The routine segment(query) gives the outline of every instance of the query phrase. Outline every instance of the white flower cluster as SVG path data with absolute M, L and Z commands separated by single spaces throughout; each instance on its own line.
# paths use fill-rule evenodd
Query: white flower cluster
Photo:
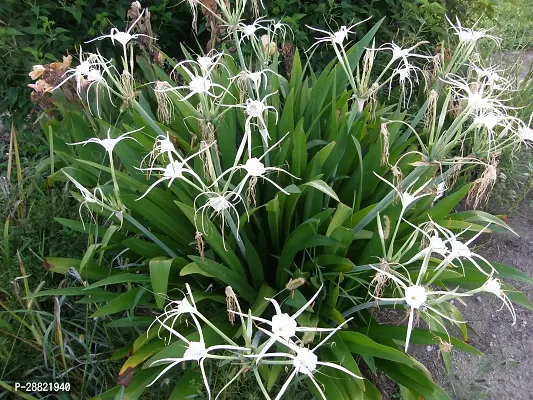
M 157 324 L 159 335 L 161 330 L 168 331 L 168 342 L 178 338 L 185 346 L 184 355 L 176 358 L 165 358 L 154 361 L 148 366 L 168 365 L 161 371 L 150 385 L 154 384 L 158 379 L 175 366 L 186 361 L 193 361 L 199 364 L 208 398 L 211 398 L 211 390 L 205 369 L 205 360 L 229 361 L 243 367 L 234 378 L 220 392 L 217 397 L 238 377 L 243 369 L 253 369 L 261 365 L 284 365 L 292 370 L 275 399 L 281 399 L 295 378 L 302 375 L 309 378 L 324 400 L 327 399 L 314 375 L 323 367 L 336 369 L 355 379 L 363 378 L 339 364 L 319 360 L 317 353 L 321 346 L 332 345 L 332 336 L 351 320 L 349 320 L 335 328 L 301 327 L 297 321 L 298 317 L 311 309 L 322 288 L 321 286 L 307 303 L 292 315 L 282 312 L 280 305 L 275 299 L 264 299 L 271 302 L 275 311 L 271 319 L 257 317 L 240 312 L 240 307 L 236 299 L 236 310 L 227 310 L 241 318 L 246 346 L 239 346 L 221 331 L 198 310 L 190 287 L 186 284 L 186 295 L 182 300 L 174 301 L 167 305 L 163 314 L 157 318 L 151 326 Z M 175 329 L 176 322 L 183 316 L 192 318 L 199 340 L 190 340 Z M 200 320 L 210 329 L 214 330 L 227 344 L 209 346 L 205 343 Z M 298 334 L 308 332 L 326 335 L 314 348 L 305 347 Z M 266 395 L 261 379 L 257 377 L 260 386 Z M 254 334 L 253 323 L 257 324 L 258 332 Z M 276 347 L 276 351 L 268 352 L 272 347 Z M 261 344 L 261 338 L 266 339 Z

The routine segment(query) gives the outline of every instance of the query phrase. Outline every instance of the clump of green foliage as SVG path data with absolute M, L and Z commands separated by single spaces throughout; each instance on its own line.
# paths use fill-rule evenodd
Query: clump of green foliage
M 27 294 L 31 298 L 67 295 L 94 306 L 90 318 L 122 331 L 127 344 L 113 351 L 112 359 L 123 360 L 116 385 L 98 398 L 137 397 L 159 383 L 172 390 L 171 396 L 201 396 L 216 391 L 237 390 L 250 376 L 264 398 L 287 396 L 301 384 L 316 397 L 381 399 L 380 389 L 373 384 L 378 370 L 396 382 L 404 398 L 449 399 L 418 361 L 407 353 L 410 344 L 438 344 L 448 367 L 451 348 L 479 355 L 468 343 L 466 324 L 451 300 L 486 293 L 497 296 L 515 319 L 513 302 L 533 309 L 527 298 L 501 279 L 533 280 L 510 267 L 490 262 L 474 252 L 472 241 L 483 232 L 509 230 L 503 220 L 482 211 L 453 211 L 466 196 L 476 205 L 494 181 L 494 157 L 530 138 L 523 134 L 524 123 L 502 101 L 511 83 L 471 57 L 486 43 L 499 41 L 486 32 L 453 25 L 453 34 L 437 54 L 424 54 L 389 43 L 379 47 L 373 43 L 383 21 L 377 21 L 357 42 L 347 45 L 357 26 L 356 22 L 331 31 L 326 26 L 311 26 L 318 39 L 312 46 L 332 46 L 336 55 L 319 74 L 295 52 L 286 73 L 281 68 L 281 52 L 290 28 L 276 20 L 258 19 L 248 25 L 241 21 L 247 2 L 217 0 L 215 13 L 224 39 L 220 49 L 194 57 L 183 49 L 186 59 L 165 69 L 143 54 L 145 13 L 139 8 L 126 34 L 114 31 L 97 39 L 113 40 L 121 57 L 113 60 L 84 50 L 77 65 L 66 59 L 61 66 L 42 65 L 35 88 L 40 100 L 53 105 L 41 121 L 57 166 L 49 180 L 69 183 L 82 208 L 82 220 L 59 219 L 60 224 L 88 235 L 89 246 L 81 259 L 45 257 L 48 271 L 76 277 L 76 286 Z M 371 310 L 405 309 L 407 326 L 379 324 Z M 379 52 L 389 59 L 383 68 L 374 63 Z M 476 167 L 482 172 L 473 184 L 467 180 Z M 57 67 L 72 71 L 57 78 Z M 456 327 L 463 341 L 447 332 Z M 227 376 L 222 387 L 215 377 Z M 177 366 L 187 363 L 185 373 Z

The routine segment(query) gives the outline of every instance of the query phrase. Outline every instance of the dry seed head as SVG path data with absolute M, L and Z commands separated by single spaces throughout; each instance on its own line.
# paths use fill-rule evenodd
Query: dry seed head
M 301 277 L 293 279 L 292 280 L 292 277 L 286 285 L 286 289 L 290 291 L 292 291 L 302 286 L 306 283 L 306 279 Z
M 492 155 L 490 161 L 485 167 L 485 169 L 480 178 L 477 179 L 472 185 L 468 193 L 467 200 L 468 204 L 472 205 L 473 209 L 477 209 L 479 205 L 488 201 L 489 195 L 493 188 L 497 178 L 497 166 L 499 161 L 495 155 Z
M 257 176 L 251 176 L 249 180 L 248 187 L 246 193 L 246 202 L 248 206 L 253 205 L 255 208 L 256 202 L 256 193 L 255 188 L 258 180 Z
M 252 0 L 252 11 L 254 18 L 258 18 L 260 16 L 260 12 L 259 7 L 258 0 Z
M 385 259 L 383 257 L 380 261 L 380 271 L 377 271 L 374 277 L 371 282 L 371 285 L 374 285 L 374 296 L 381 297 L 383 293 L 384 288 L 388 282 L 389 278 L 386 274 L 381 272 L 382 271 L 387 273 L 390 273 L 391 270 L 389 262 Z
M 290 79 L 290 77 L 292 70 L 294 59 L 295 49 L 293 45 L 287 43 L 283 43 L 281 47 L 281 53 L 283 54 L 285 63 L 285 68 L 288 74 L 288 78 Z
M 367 102 L 369 106 L 369 111 L 372 119 L 376 119 L 377 99 L 377 94 L 379 87 L 378 83 L 376 82 L 371 85 L 371 86 L 368 90 L 368 98 Z
M 200 143 L 200 151 L 202 151 L 199 156 L 200 159 L 202 163 L 204 175 L 207 181 L 213 181 L 213 175 L 211 174 L 210 159 L 211 154 L 210 156 L 209 150 L 203 151 L 202 150 L 209 148 L 209 143 L 206 141 L 202 140 Z
M 394 178 L 393 181 L 393 185 L 397 188 L 398 192 L 397 200 L 398 198 L 399 200 L 399 193 L 403 193 L 402 181 L 403 183 L 403 175 L 400 169 L 395 165 L 391 167 L 391 170 Z
M 381 159 L 381 165 L 385 165 L 389 164 L 390 148 L 390 141 L 388 128 L 386 123 L 382 123 L 380 131 L 383 142 L 383 147 Z
M 128 108 L 131 104 L 136 98 L 138 93 L 135 90 L 135 82 L 133 77 L 128 71 L 123 71 L 120 78 L 122 87 L 121 88 L 122 93 L 124 102 L 124 107 Z
M 383 232 L 384 239 L 386 240 L 389 238 L 390 234 L 391 223 L 390 218 L 386 215 L 384 215 L 383 218 L 384 223 Z
M 446 187 L 451 188 L 455 185 L 456 182 L 460 175 L 461 169 L 462 171 L 463 161 L 462 163 L 463 159 L 462 157 L 454 157 L 454 162 L 449 169 L 449 174 L 446 180 Z
M 240 103 L 244 103 L 246 96 L 247 98 L 248 88 L 248 75 L 246 71 L 241 71 L 238 76 L 237 81 L 237 86 L 239 90 L 239 101 Z
M 439 350 L 439 351 L 447 353 L 450 353 L 453 347 L 453 346 L 451 343 L 447 342 L 439 336 L 435 336 L 436 341 L 438 342 Z
M 235 312 L 240 312 L 237 297 L 231 286 L 228 286 L 225 288 L 226 302 L 228 314 L 228 320 L 231 322 L 232 326 L 235 320 Z
M 174 113 L 175 109 L 172 101 L 165 90 L 171 88 L 171 86 L 168 82 L 164 81 L 157 81 L 155 85 L 155 93 L 157 104 L 157 115 L 159 120 L 165 124 L 169 124 L 173 121 L 174 117 Z
M 196 248 L 203 262 L 205 258 L 204 252 L 205 248 L 205 244 L 203 240 L 203 234 L 199 231 L 197 231 L 195 235 L 196 244 Z
M 428 93 L 428 106 L 426 110 L 424 119 L 425 121 L 425 130 L 428 131 L 434 126 L 436 119 L 436 113 L 438 96 L 438 92 L 433 89 Z

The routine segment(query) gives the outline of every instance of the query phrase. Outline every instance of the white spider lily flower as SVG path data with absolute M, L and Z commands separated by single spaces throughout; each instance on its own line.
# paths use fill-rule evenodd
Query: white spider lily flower
M 448 17 L 446 18 L 455 32 L 455 34 L 458 38 L 461 43 L 474 44 L 479 40 L 485 38 L 489 39 L 493 41 L 499 45 L 501 42 L 501 38 L 491 35 L 487 34 L 488 30 L 481 29 L 479 30 L 475 30 L 475 25 L 471 28 L 466 28 L 462 26 L 460 21 L 458 17 L 456 16 L 457 25 L 454 25 Z
M 200 220 L 201 231 L 205 234 L 209 235 L 205 228 L 205 214 L 209 213 L 211 218 L 221 215 L 221 229 L 224 248 L 225 248 L 225 225 L 230 223 L 230 227 L 235 226 L 234 234 L 239 241 L 240 215 L 236 207 L 239 202 L 244 202 L 241 195 L 238 194 L 233 191 L 227 191 L 223 193 L 220 193 L 212 191 L 203 191 L 194 199 L 194 222 L 196 230 L 199 231 L 198 226 L 198 214 L 200 214 Z M 201 197 L 207 198 L 206 203 L 198 208 L 197 203 Z M 232 216 L 232 211 L 236 221 L 236 225 Z M 248 212 L 245 205 L 246 214 Z M 227 222 L 229 218 L 231 222 Z
M 273 20 L 266 19 L 265 17 L 260 17 L 254 21 L 250 24 L 238 23 L 237 30 L 240 34 L 239 43 L 246 39 L 256 38 L 256 33 L 259 29 L 270 33 L 270 27 L 269 27 Z
M 456 75 L 449 74 L 444 78 L 440 78 L 441 81 L 449 85 L 456 96 L 457 99 L 466 102 L 470 112 L 475 114 L 493 112 L 499 115 L 507 115 L 507 110 L 513 109 L 513 107 L 507 106 L 504 102 L 508 100 L 499 99 L 500 93 L 494 93 L 490 86 L 477 82 L 472 83 L 467 81 L 463 78 Z
M 401 93 L 402 99 L 404 106 L 408 105 L 412 96 L 413 92 L 414 85 L 419 82 L 417 71 L 421 71 L 421 69 L 408 63 L 406 63 L 400 67 L 396 68 L 393 72 L 393 76 L 398 76 L 398 80 L 400 84 Z M 392 79 L 389 83 L 389 97 L 392 90 Z
M 196 57 L 196 60 L 185 60 L 180 62 L 173 68 L 171 72 L 171 76 L 177 69 L 186 65 L 191 65 L 197 67 L 199 71 L 201 76 L 208 77 L 210 76 L 212 71 L 219 65 L 224 65 L 220 63 L 221 59 L 224 57 L 225 53 L 213 49 L 205 55 Z M 186 70 L 187 74 L 192 78 L 196 77 L 190 70 Z
M 518 135 L 521 140 L 527 145 L 528 144 L 533 143 L 533 130 L 530 126 L 531 122 L 533 119 L 533 114 L 532 114 L 527 125 L 525 124 L 520 124 L 518 130 Z
M 228 356 L 212 355 L 211 353 L 218 350 L 237 352 L 244 352 L 250 350 L 243 347 L 228 345 L 216 345 L 207 347 L 204 341 L 188 341 L 183 357 L 173 358 L 166 358 L 157 360 L 150 364 L 150 367 L 157 366 L 163 364 L 170 364 L 164 368 L 148 386 L 148 387 L 152 385 L 162 376 L 170 370 L 180 364 L 187 361 L 197 361 L 200 368 L 204 385 L 208 395 L 208 399 L 211 399 L 211 391 L 205 369 L 204 361 L 211 358 L 219 360 L 221 357 L 229 360 L 234 359 L 236 360 L 240 357 L 234 356 Z
M 294 38 L 294 34 L 291 27 L 287 24 L 280 21 L 277 21 L 271 26 L 272 36 L 276 36 L 279 33 L 281 36 L 284 42 L 288 33 Z
M 274 172 L 282 172 L 296 179 L 300 179 L 283 169 L 278 167 L 266 167 L 262 161 L 266 157 L 268 153 L 285 139 L 288 134 L 287 134 L 283 137 L 266 151 L 263 155 L 258 158 L 254 157 L 247 159 L 246 164 L 234 166 L 226 170 L 211 184 L 214 185 L 227 174 L 241 169 L 247 172 L 246 174 L 235 190 L 236 194 L 240 194 L 249 179 L 254 180 L 261 178 L 269 182 L 284 194 L 289 195 L 289 193 L 265 175 Z
M 440 256 L 446 257 L 448 253 L 449 255 L 449 250 L 444 240 L 436 233 L 435 234 L 430 236 L 429 241 L 429 249 L 430 247 L 432 253 L 436 253 L 442 255 Z
M 107 136 L 105 139 L 93 138 L 84 141 L 72 143 L 67 143 L 70 145 L 84 145 L 91 143 L 96 143 L 100 145 L 111 155 L 116 145 L 120 142 L 124 140 L 130 139 L 135 141 L 139 143 L 136 139 L 130 136 L 133 133 L 141 131 L 143 128 L 136 129 L 122 134 L 116 138 L 111 138 L 110 135 L 111 128 L 108 128 L 107 132 Z
M 212 357 L 211 352 L 218 350 L 223 350 L 227 351 L 240 352 L 248 351 L 249 349 L 237 346 L 229 345 L 216 345 L 207 347 L 205 343 L 203 333 L 200 325 L 195 315 L 195 312 L 190 313 L 199 334 L 199 341 L 190 341 L 174 329 L 174 325 L 177 317 L 172 318 L 170 326 L 165 323 L 170 319 L 168 317 L 163 321 L 159 321 L 162 327 L 177 337 L 187 345 L 183 357 L 173 358 L 166 358 L 157 360 L 150 364 L 150 367 L 162 364 L 170 364 L 164 368 L 148 386 L 152 385 L 162 376 L 171 369 L 183 362 L 188 361 L 197 361 L 201 371 L 204 384 L 208 393 L 208 398 L 211 399 L 211 393 L 204 365 L 205 360 Z M 192 300 L 193 301 L 189 286 L 187 284 L 187 290 Z M 221 356 L 214 356 L 213 358 L 219 359 Z M 227 355 L 228 359 L 234 358 Z
M 97 70 L 101 74 L 100 68 L 106 69 L 106 67 L 112 62 L 104 59 L 104 58 L 98 54 L 90 53 L 84 53 L 80 46 L 79 59 L 80 63 L 76 67 L 68 69 L 63 76 L 63 80 L 52 89 L 55 90 L 59 88 L 71 79 L 75 79 L 76 83 L 76 90 L 79 96 L 81 94 L 83 80 L 88 78 L 89 74 L 91 74 L 94 82 Z
M 141 165 L 144 164 L 144 160 L 149 157 L 150 161 L 150 167 L 153 167 L 154 164 L 161 155 L 166 155 L 169 162 L 174 161 L 174 155 L 180 160 L 182 159 L 176 150 L 173 143 L 170 139 L 168 132 L 167 131 L 167 135 L 158 135 L 155 140 L 152 151 L 151 151 L 145 156 L 141 162 Z
M 239 83 L 242 82 L 246 83 L 246 80 L 249 80 L 252 84 L 253 88 L 258 92 L 261 87 L 261 83 L 263 83 L 263 88 L 266 89 L 268 81 L 267 73 L 273 74 L 279 77 L 282 76 L 270 69 L 266 68 L 255 72 L 252 72 L 246 69 L 242 71 L 238 74 L 230 79 L 231 82 L 237 80 Z
M 134 27 L 139 21 L 143 17 L 145 10 L 143 10 L 139 15 L 137 19 L 131 24 L 127 31 L 120 31 L 116 28 L 112 28 L 109 34 L 100 36 L 90 40 L 85 43 L 89 43 L 98 40 L 102 40 L 108 38 L 110 38 L 113 44 L 115 44 L 115 40 L 120 43 L 123 47 L 125 49 L 127 45 L 131 40 L 136 39 L 140 37 L 147 37 L 156 40 L 148 35 L 142 34 L 131 34 L 131 32 Z
M 484 232 L 485 228 L 477 234 L 471 239 L 464 243 L 453 237 L 449 242 L 451 249 L 448 258 L 455 259 L 461 263 L 461 258 L 465 258 L 472 262 L 477 269 L 485 275 L 490 276 L 495 270 L 490 262 L 480 255 L 472 251 L 469 246 L 480 234 Z M 477 258 L 487 264 L 491 268 L 491 272 L 489 273 L 484 270 L 475 259 Z
M 83 220 L 81 211 L 84 205 L 87 208 L 92 219 L 94 220 L 89 204 L 93 204 L 98 206 L 103 209 L 106 205 L 104 201 L 105 197 L 102 191 L 99 187 L 94 188 L 92 192 L 87 189 L 80 183 L 66 172 L 64 170 L 63 172 L 66 176 L 76 187 L 79 191 L 82 196 L 83 200 L 80 204 L 78 211 L 79 213 L 80 219 L 85 230 L 84 218 Z
M 298 374 L 302 374 L 308 377 L 316 388 L 324 400 L 327 399 L 320 386 L 314 377 L 315 373 L 319 372 L 319 367 L 326 367 L 338 370 L 356 379 L 365 379 L 354 373 L 341 365 L 330 362 L 320 361 L 315 352 L 322 346 L 338 331 L 352 319 L 350 318 L 336 328 L 326 330 L 330 333 L 316 346 L 312 350 L 308 348 L 298 346 L 290 340 L 282 343 L 288 347 L 295 354 L 280 352 L 268 353 L 256 355 L 245 355 L 246 358 L 254 358 L 258 359 L 263 358 L 267 360 L 271 358 L 288 358 L 291 360 L 284 363 L 282 360 L 272 360 L 273 363 L 290 365 L 294 368 L 281 388 L 275 400 L 281 399 L 291 383 Z M 274 333 L 261 329 L 274 339 Z M 264 361 L 266 365 L 270 361 Z
M 168 151 L 169 159 L 169 163 L 163 168 L 159 167 L 139 168 L 142 171 L 147 171 L 151 174 L 153 172 L 158 172 L 162 173 L 162 177 L 155 182 L 146 190 L 144 194 L 136 200 L 140 200 L 146 196 L 150 191 L 160 183 L 164 181 L 168 181 L 168 187 L 170 187 L 174 181 L 174 180 L 179 179 L 200 190 L 203 190 L 205 185 L 202 180 L 195 171 L 188 166 L 187 162 L 206 151 L 217 142 L 214 142 L 203 148 L 184 159 L 177 160 L 173 160 L 171 150 Z M 199 187 L 187 178 L 183 174 L 187 174 L 193 177 L 201 185 Z M 169 145 L 169 141 L 163 142 L 165 147 Z
M 185 96 L 179 100 L 181 101 L 186 101 L 191 97 L 196 94 L 204 94 L 216 99 L 220 98 L 226 94 L 232 96 L 230 92 L 223 86 L 219 84 L 213 82 L 209 77 L 195 74 L 182 64 L 180 67 L 182 69 L 186 72 L 190 79 L 190 82 L 186 85 L 181 86 L 158 89 L 154 89 L 155 91 L 160 92 L 165 92 L 170 91 L 175 92 L 178 90 L 186 89 L 191 92 Z M 216 88 L 222 89 L 223 93 L 216 95 L 211 89 Z
M 509 90 L 513 83 L 498 73 L 503 71 L 494 66 L 487 67 L 483 67 L 473 64 L 469 65 L 470 69 L 474 71 L 477 74 L 478 78 L 490 86 L 491 89 L 500 90 Z
M 492 274 L 487 281 L 482 285 L 480 289 L 481 291 L 490 293 L 498 297 L 503 302 L 502 309 L 505 305 L 511 314 L 513 319 L 513 325 L 517 324 L 516 323 L 516 313 L 513 305 L 511 301 L 508 297 L 504 292 L 502 288 L 501 281 L 498 279 L 492 277 Z
M 252 320 L 263 323 L 269 326 L 269 330 L 262 328 L 258 328 L 271 337 L 261 346 L 259 354 L 255 356 L 257 363 L 276 342 L 289 346 L 293 343 L 292 338 L 296 337 L 296 334 L 302 332 L 331 332 L 336 330 L 332 328 L 302 327 L 298 327 L 297 319 L 303 312 L 313 305 L 323 286 L 321 286 L 308 302 L 292 315 L 282 312 L 280 305 L 274 298 L 264 298 L 273 304 L 276 314 L 269 320 L 260 317 L 252 316 Z M 232 312 L 246 318 L 247 314 Z
M 368 18 L 357 23 L 353 24 L 349 26 L 341 26 L 338 31 L 332 32 L 316 28 L 306 25 L 308 29 L 327 35 L 325 36 L 315 38 L 315 42 L 307 51 L 307 52 L 314 48 L 322 43 L 331 43 L 334 47 L 338 46 L 344 48 L 345 43 L 347 40 L 349 34 L 355 34 L 354 28 L 359 25 L 369 20 L 371 18 Z
M 99 99 L 98 90 L 101 85 L 107 90 L 107 94 L 110 102 L 114 107 L 114 104 L 111 95 L 111 90 L 106 80 L 99 69 L 93 68 L 89 70 L 86 79 L 89 83 L 86 92 L 86 101 L 90 112 L 92 113 L 91 107 L 91 103 L 89 100 L 89 96 L 90 90 L 95 84 L 95 90 L 96 108 L 98 117 L 100 118 L 100 114 Z
M 480 127 L 485 127 L 488 131 L 492 133 L 497 126 L 501 126 L 501 122 L 504 121 L 504 116 L 499 116 L 491 111 L 483 115 L 483 113 L 475 117 L 473 121 L 473 125 Z
M 408 48 L 403 48 L 393 42 L 384 44 L 377 49 L 379 51 L 385 50 L 389 50 L 392 52 L 391 63 L 400 60 L 401 60 L 406 68 L 410 65 L 408 58 L 412 57 L 415 58 L 429 59 L 433 57 L 420 54 L 414 53 L 414 50 L 421 45 L 429 43 L 426 41 L 422 41 Z
M 431 182 L 431 180 L 428 181 L 411 193 L 409 192 L 418 180 L 416 180 L 412 183 L 403 191 L 399 191 L 392 183 L 385 179 L 375 172 L 374 171 L 374 175 L 384 182 L 389 186 L 397 193 L 400 198 L 403 212 L 405 212 L 410 206 L 423 197 L 433 194 L 429 192 L 424 192 L 426 188 Z
M 439 254 L 442 258 L 446 258 L 449 255 L 450 251 L 447 244 L 454 235 L 451 231 L 435 223 L 430 216 L 430 221 L 425 223 L 420 226 L 417 226 L 404 219 L 404 221 L 410 225 L 425 237 L 428 245 L 422 249 L 408 261 L 403 264 L 408 265 L 422 258 L 428 254 Z M 420 280 L 425 273 L 425 269 L 422 269 L 420 273 Z M 428 228 L 426 232 L 423 228 L 424 225 Z
M 178 338 L 186 341 L 181 334 L 173 329 L 174 322 L 183 315 L 191 315 L 199 314 L 189 283 L 185 283 L 186 291 L 183 299 L 179 300 L 173 301 L 166 305 L 163 314 L 155 319 L 149 326 L 148 331 L 150 330 L 155 323 L 159 323 L 158 337 L 162 327 Z M 166 324 L 167 320 L 172 320 L 172 326 Z
M 276 118 L 276 125 L 279 117 L 278 111 L 275 107 L 266 105 L 266 100 L 277 93 L 277 91 L 267 95 L 261 100 L 255 100 L 250 98 L 246 99 L 245 104 L 227 105 L 222 105 L 228 107 L 233 107 L 242 108 L 247 116 L 245 123 L 245 131 L 243 139 L 237 152 L 236 160 L 239 160 L 245 148 L 246 144 L 248 144 L 248 157 L 252 159 L 252 133 L 251 126 L 253 125 L 257 126 L 262 137 L 263 143 L 267 144 L 270 137 L 267 125 L 265 121 L 264 114 L 269 111 L 274 111 Z M 255 120 L 255 125 L 251 122 Z
M 429 291 L 418 282 L 414 283 L 409 282 L 409 287 L 403 281 L 393 274 L 373 266 L 372 268 L 391 279 L 397 284 L 399 289 L 405 293 L 403 297 L 394 298 L 380 297 L 370 293 L 371 296 L 377 300 L 383 300 L 395 302 L 405 302 L 409 307 L 409 315 L 406 339 L 405 351 L 407 352 L 414 322 L 414 314 L 416 310 L 426 313 L 429 317 L 434 318 L 427 310 L 429 310 L 441 317 L 456 323 L 464 323 L 464 321 L 458 321 L 444 314 L 431 305 L 434 301 L 428 296 L 439 295 L 443 296 L 464 297 L 472 296 L 470 293 L 460 293 L 445 291 Z M 417 279 L 421 280 L 421 273 Z M 436 322 L 440 324 L 439 320 L 435 319 Z M 439 302 L 438 298 L 435 302 Z
M 220 60 L 224 57 L 225 53 L 223 52 L 219 52 L 214 49 L 212 49 L 209 53 L 204 56 L 198 56 L 196 62 L 200 68 L 201 72 L 205 75 L 210 75 L 213 70 L 220 64 Z

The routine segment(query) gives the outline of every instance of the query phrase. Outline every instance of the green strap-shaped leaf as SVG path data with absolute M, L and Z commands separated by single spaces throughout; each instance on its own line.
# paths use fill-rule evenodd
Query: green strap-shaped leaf
M 120 273 L 98 281 L 92 284 L 87 287 L 86 291 L 91 289 L 108 285 L 112 285 L 120 283 L 134 283 L 149 282 L 150 278 L 144 275 L 139 274 L 127 273 Z
M 167 295 L 168 284 L 170 269 L 172 265 L 173 259 L 171 259 L 160 257 L 149 260 L 150 278 L 157 306 L 160 308 L 164 307 Z
M 320 191 L 336 200 L 336 201 L 340 202 L 340 201 L 337 195 L 330 186 L 327 185 L 327 183 L 321 180 L 312 180 L 314 181 L 307 182 L 302 185 L 303 186 L 309 186 L 319 190 Z
M 202 258 L 195 256 L 189 256 L 194 262 L 187 265 L 181 270 L 180 275 L 185 276 L 191 274 L 198 274 L 217 279 L 233 288 L 236 293 L 244 298 L 248 303 L 252 304 L 256 298 L 257 292 L 248 284 L 246 276 L 237 273 L 221 264 L 211 260 L 207 259 L 202 260 Z
M 143 304 L 149 296 L 149 292 L 141 287 L 137 287 L 117 297 L 99 309 L 91 315 L 91 318 L 101 317 L 113 314 L 127 310 L 135 308 L 135 306 L 139 304 Z
M 226 242 L 226 247 L 225 247 L 220 233 L 217 227 L 205 216 L 203 223 L 198 224 L 206 228 L 204 233 L 203 231 L 203 238 L 222 260 L 227 267 L 242 276 L 246 276 L 245 270 L 239 259 L 233 250 Z M 193 225 L 195 224 L 195 213 L 193 208 L 182 203 L 176 202 L 178 206 Z M 225 227 L 221 228 L 225 230 Z

